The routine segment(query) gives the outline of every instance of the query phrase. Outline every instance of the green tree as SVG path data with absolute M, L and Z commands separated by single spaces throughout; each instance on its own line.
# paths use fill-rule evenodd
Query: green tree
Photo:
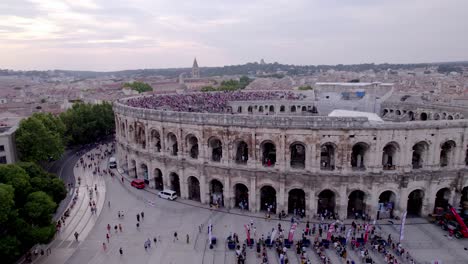
M 51 120 L 50 117 L 41 115 L 34 115 L 21 121 L 18 129 L 16 133 L 16 144 L 20 154 L 21 160 L 26 161 L 42 162 L 51 158 L 58 159 L 64 151 L 63 134 L 60 134 L 60 128 L 55 126 L 54 124 L 60 124 L 60 122 L 55 120 Z
M 153 91 L 153 89 L 149 84 L 142 82 L 134 81 L 136 82 L 128 83 L 124 83 L 123 87 L 129 88 L 138 92 L 139 93 L 147 92 L 149 91 Z
M 51 221 L 52 214 L 57 206 L 50 196 L 45 193 L 46 192 L 38 191 L 29 194 L 26 203 L 24 207 L 24 215 L 31 224 L 41 226 L 49 224 Z
M 0 183 L 4 183 L 10 185 L 14 188 L 15 196 L 15 201 L 17 206 L 21 206 L 26 202 L 27 196 L 31 189 L 31 185 L 29 181 L 30 179 L 29 175 L 21 168 L 19 166 L 12 164 L 5 165 L 0 165 Z
M 4 226 L 7 221 L 9 217 L 11 211 L 14 206 L 15 202 L 14 201 L 14 188 L 10 185 L 0 183 L 0 226 Z

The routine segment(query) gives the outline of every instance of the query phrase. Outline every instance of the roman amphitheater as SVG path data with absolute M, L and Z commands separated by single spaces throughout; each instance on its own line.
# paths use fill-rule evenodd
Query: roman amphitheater
M 459 206 L 468 200 L 468 118 L 468 107 L 458 107 L 434 103 L 419 95 L 396 94 L 392 84 L 380 83 L 317 83 L 312 91 L 258 91 L 153 95 L 121 99 L 114 103 L 116 120 L 117 159 L 120 167 L 132 177 L 144 179 L 150 188 L 175 190 L 181 198 L 228 208 L 241 208 L 254 212 L 270 210 L 274 213 L 284 211 L 288 213 L 303 212 L 307 215 L 334 214 L 341 218 L 352 217 L 357 213 L 382 218 L 398 216 L 405 211 L 414 216 L 423 216 L 449 204 Z

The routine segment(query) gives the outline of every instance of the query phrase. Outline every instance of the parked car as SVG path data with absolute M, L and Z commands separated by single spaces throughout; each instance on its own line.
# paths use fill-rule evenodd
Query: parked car
M 117 168 L 117 164 L 116 159 L 115 157 L 110 157 L 109 160 L 109 168 Z
M 138 189 L 143 189 L 145 188 L 145 184 L 144 180 L 140 179 L 134 179 L 133 181 L 132 179 L 131 186 L 132 186 Z
M 164 191 L 160 191 L 158 194 L 159 197 L 164 199 L 173 200 L 177 199 L 178 196 L 177 195 L 175 191 L 171 190 L 162 190 Z

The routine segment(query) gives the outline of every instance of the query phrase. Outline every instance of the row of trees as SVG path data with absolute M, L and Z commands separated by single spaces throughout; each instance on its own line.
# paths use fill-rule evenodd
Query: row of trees
M 147 92 L 149 91 L 153 91 L 153 89 L 149 84 L 142 82 L 134 81 L 136 82 L 128 83 L 124 83 L 124 88 L 129 88 L 138 92 L 139 93 Z
M 219 87 L 208 86 L 202 87 L 201 91 L 205 92 L 216 91 L 232 91 L 239 90 L 243 89 L 252 82 L 252 79 L 251 79 L 246 76 L 242 76 L 239 80 L 232 80 L 234 79 L 222 81 Z
M 34 245 L 38 243 L 46 243 L 52 239 L 55 233 L 55 225 L 52 220 L 52 216 L 56 209 L 59 202 L 66 197 L 67 192 L 62 181 L 52 174 L 46 172 L 35 163 L 28 162 L 23 163 L 4 165 L 0 165 L 0 257 L 3 263 L 12 263 L 21 255 Z
M 115 128 L 114 116 L 111 104 L 107 103 L 99 104 L 90 104 L 78 103 L 58 116 L 55 116 L 49 113 L 35 113 L 30 117 L 21 121 L 18 129 L 16 133 L 16 143 L 22 161 L 30 161 L 42 163 L 48 160 L 57 159 L 63 154 L 66 145 L 79 145 L 93 142 L 112 133 Z

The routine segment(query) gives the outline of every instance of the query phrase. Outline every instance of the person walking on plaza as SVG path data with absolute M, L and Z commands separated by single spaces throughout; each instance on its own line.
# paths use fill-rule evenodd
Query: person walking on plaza
M 187 234 L 186 237 L 186 243 L 189 244 L 189 234 Z
M 109 240 L 110 236 L 108 232 L 106 235 L 107 242 L 109 243 Z
M 174 243 L 177 239 L 178 241 L 177 232 L 174 232 L 174 237 L 173 241 Z
M 136 216 L 138 223 L 140 220 L 140 214 L 137 214 Z
M 107 226 L 108 233 L 109 232 L 110 232 L 111 227 L 109 223 Z
M 120 223 L 118 226 L 120 232 L 122 232 L 122 227 Z
M 79 235 L 77 231 L 75 231 L 74 235 L 77 242 L 78 240 Z
M 143 211 L 140 213 L 142 221 L 144 220 L 144 212 Z
M 123 255 L 123 251 L 122 247 L 120 247 L 119 252 L 121 256 Z
M 107 249 L 106 243 L 104 242 L 103 241 L 102 248 L 103 246 L 103 251 L 106 251 Z

